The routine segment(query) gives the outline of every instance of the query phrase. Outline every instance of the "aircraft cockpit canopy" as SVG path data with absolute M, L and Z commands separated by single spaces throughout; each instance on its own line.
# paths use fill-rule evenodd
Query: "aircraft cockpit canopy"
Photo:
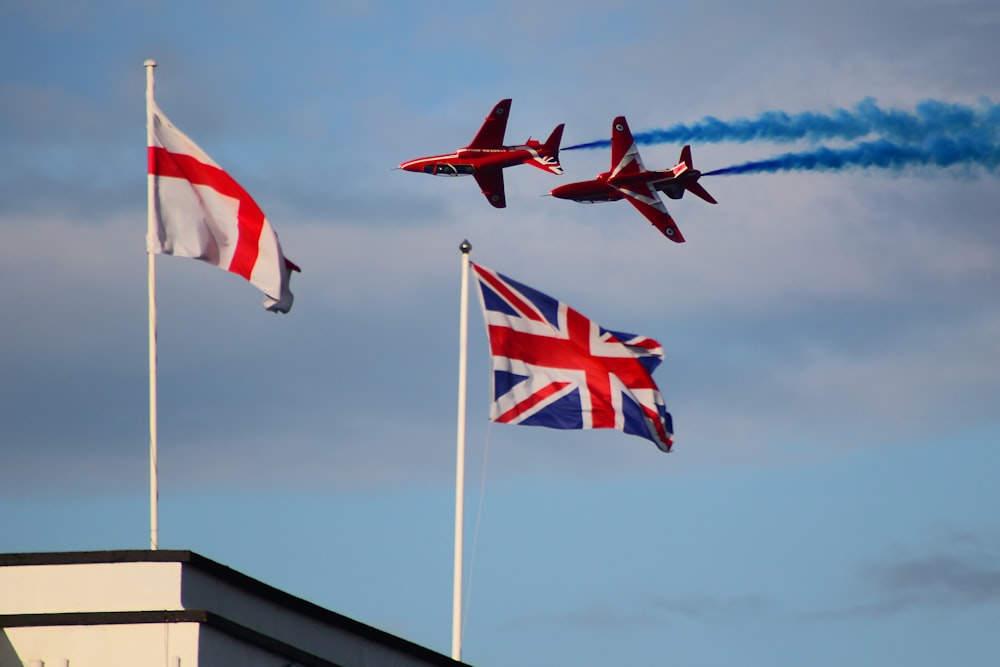
M 474 174 L 475 169 L 472 165 L 464 164 L 437 163 L 426 165 L 423 170 L 426 173 L 438 176 L 449 176 L 470 175 Z

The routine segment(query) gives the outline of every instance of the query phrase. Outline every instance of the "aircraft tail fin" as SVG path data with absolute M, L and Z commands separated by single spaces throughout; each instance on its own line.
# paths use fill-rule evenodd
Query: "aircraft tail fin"
M 564 124 L 558 124 L 554 129 L 548 138 L 542 145 L 538 147 L 538 157 L 531 162 L 532 165 L 555 174 L 562 174 L 563 170 L 559 161 L 559 150 L 564 128 Z
M 701 173 L 694 169 L 690 145 L 685 145 L 682 149 L 680 157 L 680 163 L 686 167 L 686 171 L 691 174 L 690 180 L 684 183 L 684 188 L 696 196 L 710 203 L 715 204 L 719 203 L 714 198 L 698 181 L 701 175 Z
M 551 154 L 557 158 L 565 125 L 564 124 L 560 124 L 554 128 L 554 129 L 542 147 L 542 152 Z
M 693 170 L 693 163 L 691 150 L 690 145 L 684 145 L 681 151 L 679 162 L 685 165 L 689 170 Z

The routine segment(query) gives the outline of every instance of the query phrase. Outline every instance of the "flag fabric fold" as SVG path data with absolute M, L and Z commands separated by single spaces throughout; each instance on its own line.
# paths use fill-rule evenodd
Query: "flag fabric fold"
M 493 398 L 490 411 L 490 421 L 565 429 L 612 428 L 651 440 L 661 451 L 670 452 L 673 442 L 672 418 L 651 374 L 664 358 L 663 347 L 651 338 L 607 330 L 558 300 L 482 266 L 471 264 L 479 287 L 480 301 L 487 329 L 491 355 Z
M 147 237 L 147 252 L 193 258 L 242 276 L 265 294 L 264 306 L 268 311 L 287 313 L 292 306 L 293 296 L 289 288 L 290 273 L 301 269 L 284 257 L 276 234 L 261 209 L 245 190 L 186 135 L 176 128 L 151 100 L 150 125 L 148 129 L 148 172 L 153 182 L 151 204 L 153 211 Z

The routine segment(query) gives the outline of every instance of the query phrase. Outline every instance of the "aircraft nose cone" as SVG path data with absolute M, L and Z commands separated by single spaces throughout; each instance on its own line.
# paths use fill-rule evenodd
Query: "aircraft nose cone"
M 568 185 L 559 186 L 555 188 L 550 191 L 550 195 L 557 198 L 568 199 L 571 189 L 572 189 L 570 184 L 566 184 Z

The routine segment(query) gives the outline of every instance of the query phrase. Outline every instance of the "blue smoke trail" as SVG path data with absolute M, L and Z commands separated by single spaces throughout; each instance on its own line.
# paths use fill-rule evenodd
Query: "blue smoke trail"
M 893 142 L 885 139 L 861 143 L 851 147 L 836 149 L 821 147 L 811 151 L 795 153 L 788 153 L 764 160 L 749 162 L 703 173 L 703 175 L 724 175 L 803 170 L 831 171 L 852 168 L 877 168 L 901 170 L 905 168 L 922 166 L 943 168 L 958 167 L 980 167 L 991 173 L 1000 172 L 1000 146 L 994 143 L 982 143 L 977 136 L 954 137 L 935 137 L 921 144 L 906 145 Z
M 794 114 L 778 111 L 766 112 L 753 119 L 722 120 L 709 116 L 693 124 L 678 124 L 668 128 L 633 133 L 634 140 L 640 144 L 772 141 L 778 142 L 838 140 L 845 141 L 869 140 L 842 148 L 817 147 L 806 152 L 788 153 L 764 160 L 749 162 L 707 172 L 703 175 L 746 174 L 798 170 L 839 170 L 851 168 L 876 168 L 901 170 L 908 167 L 978 167 L 992 173 L 1000 172 L 1000 106 L 984 99 L 976 107 L 933 100 L 921 101 L 912 112 L 881 108 L 873 98 L 865 98 L 852 109 L 836 109 L 828 113 L 804 112 Z M 567 147 L 562 150 L 606 148 L 611 145 L 609 139 Z
M 919 142 L 938 136 L 959 133 L 980 135 L 982 140 L 992 143 L 1000 132 L 1000 106 L 985 99 L 976 107 L 933 100 L 920 101 L 913 112 L 880 108 L 874 98 L 865 98 L 852 109 L 835 109 L 829 113 L 807 112 L 791 114 L 781 111 L 768 111 L 751 120 L 744 118 L 726 121 L 709 116 L 693 124 L 677 124 L 668 128 L 651 130 L 632 134 L 638 144 L 741 142 L 759 141 L 788 142 L 801 140 L 818 141 L 833 139 L 852 141 L 871 135 L 878 135 L 898 142 Z M 611 141 L 606 139 L 566 147 L 561 150 L 609 148 Z

